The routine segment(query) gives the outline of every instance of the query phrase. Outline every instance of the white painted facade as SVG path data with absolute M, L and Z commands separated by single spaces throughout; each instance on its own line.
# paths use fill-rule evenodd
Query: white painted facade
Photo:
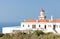
M 42 21 L 44 22 L 38 22 L 38 20 L 35 21 L 37 22 L 21 22 L 21 26 L 17 27 L 3 27 L 2 29 L 2 33 L 15 33 L 15 31 L 20 31 L 33 30 L 42 30 L 42 31 L 47 33 L 48 32 L 59 33 L 60 35 L 60 22 L 46 22 Z M 45 20 L 46 19 L 44 14 L 44 10 L 43 9 L 40 13 L 39 20 Z M 51 16 L 51 20 L 53 21 L 53 18 Z

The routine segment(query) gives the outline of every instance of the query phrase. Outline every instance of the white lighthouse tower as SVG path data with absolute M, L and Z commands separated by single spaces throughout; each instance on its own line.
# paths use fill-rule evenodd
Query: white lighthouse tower
M 39 19 L 46 19 L 46 16 L 44 15 L 45 13 L 46 12 L 42 9 L 41 8 Z

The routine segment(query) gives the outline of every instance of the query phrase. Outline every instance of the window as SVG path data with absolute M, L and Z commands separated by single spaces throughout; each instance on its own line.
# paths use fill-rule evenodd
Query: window
M 40 28 L 40 25 L 39 26 Z
M 44 28 L 46 29 L 46 24 Z
M 23 26 L 24 28 L 24 25 Z
M 58 28 L 58 25 L 55 26 Z
M 60 24 L 59 27 L 60 29 Z
M 32 28 L 36 28 L 36 25 L 32 25 Z
M 51 25 L 48 25 L 48 27 L 51 27 Z
M 30 25 L 27 26 L 30 27 Z

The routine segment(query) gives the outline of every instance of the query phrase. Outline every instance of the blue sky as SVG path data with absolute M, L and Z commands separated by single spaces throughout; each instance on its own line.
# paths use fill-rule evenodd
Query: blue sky
M 42 7 L 45 11 L 45 15 L 48 16 L 46 17 L 50 19 L 50 16 L 53 15 L 54 19 L 60 18 L 60 0 L 0 0 L 0 25 L 6 26 L 9 25 L 19 25 L 21 21 L 23 21 L 25 19 L 34 19 L 32 18 L 37 19 L 40 13 L 39 13 Z

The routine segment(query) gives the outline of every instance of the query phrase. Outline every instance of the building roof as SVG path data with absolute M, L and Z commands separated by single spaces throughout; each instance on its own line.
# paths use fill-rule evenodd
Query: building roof
M 36 22 L 36 20 L 34 19 L 30 19 L 32 20 L 26 20 L 23 22 Z
M 49 22 L 57 22 L 54 20 L 49 20 Z
M 42 20 L 38 20 L 38 22 L 48 22 L 48 20 L 44 19 L 45 20 L 40 19 Z
M 49 22 L 49 20 L 43 19 L 45 20 L 39 19 L 41 20 L 32 19 L 30 20 L 26 20 L 23 22 Z M 50 20 L 50 22 L 51 22 L 51 21 Z
M 55 20 L 57 21 L 55 22 L 60 22 L 60 18 L 59 18 Z
M 45 20 L 40 19 L 40 20 L 33 19 L 29 20 L 31 19 L 23 21 L 26 22 L 60 22 L 60 18 L 55 20 L 51 20 L 43 19 Z

